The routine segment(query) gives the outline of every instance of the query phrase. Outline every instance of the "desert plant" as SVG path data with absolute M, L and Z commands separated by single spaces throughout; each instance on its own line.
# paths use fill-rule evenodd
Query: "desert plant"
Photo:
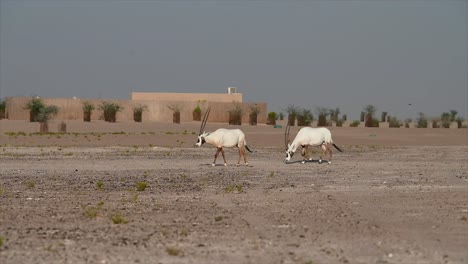
M 300 109 L 297 113 L 297 125 L 300 126 L 310 126 L 313 121 L 314 118 L 312 113 L 311 110 L 303 108 L 304 109 Z
M 111 219 L 114 224 L 124 224 L 128 223 L 128 220 L 123 216 L 119 213 L 116 213 L 110 216 Z
M 270 125 L 276 125 L 276 122 L 277 116 L 276 112 L 269 112 L 268 115 L 268 119 L 267 124 Z
M 362 111 L 361 110 L 360 117 L 360 122 L 364 122 L 365 121 L 365 117 L 366 113 Z
M 147 187 L 148 183 L 146 182 L 137 182 L 136 185 L 137 191 L 144 191 Z
M 39 113 L 41 109 L 45 107 L 45 105 L 42 99 L 38 97 L 35 97 L 28 101 L 28 102 L 24 108 L 30 111 L 30 122 L 36 122 L 36 117 Z
M 249 124 L 252 125 L 257 125 L 257 119 L 259 112 L 260 114 L 260 109 L 257 104 L 254 104 L 249 106 Z
M 317 126 L 327 126 L 327 119 L 326 121 L 327 116 L 329 113 L 329 109 L 328 109 L 324 107 L 317 107 L 316 110 L 316 112 L 318 116 L 318 121 Z
M 40 112 L 36 115 L 35 120 L 36 121 L 42 123 L 46 123 L 58 113 L 58 107 L 53 105 L 49 106 L 45 106 L 38 111 Z
M 334 123 L 338 123 L 339 119 L 339 114 L 341 113 L 340 108 L 337 108 L 333 109 L 329 109 L 330 120 L 336 122 Z
M 135 122 L 142 122 L 142 115 L 144 111 L 148 109 L 149 108 L 145 105 L 137 104 L 139 105 L 134 106 L 133 109 L 133 118 Z
M 397 118 L 392 116 L 393 117 L 389 117 L 389 127 L 392 128 L 397 128 L 401 127 L 402 124 L 401 123 Z
M 385 112 L 382 112 L 381 115 L 381 122 L 387 122 L 387 114 L 389 113 Z
M 374 105 L 366 105 L 365 107 L 364 105 L 363 111 L 365 114 L 365 126 L 368 127 L 374 127 L 377 125 L 378 128 L 378 121 L 374 120 L 374 116 L 377 109 Z
M 288 125 L 293 126 L 295 125 L 295 121 L 296 119 L 297 113 L 299 110 L 299 108 L 293 105 L 289 105 L 286 110 L 286 111 L 288 114 Z
M 95 109 L 95 105 L 88 101 L 84 101 L 83 104 L 82 108 L 83 112 L 83 118 L 84 122 L 90 122 L 91 120 L 92 111 Z
M 451 114 L 446 112 L 444 112 L 443 114 L 442 112 L 441 119 L 441 126 L 444 128 L 449 128 L 450 126 L 450 122 Z
M 168 108 L 173 111 L 173 123 L 180 124 L 180 113 L 183 107 L 182 105 L 175 103 L 173 104 L 167 105 Z
M 350 127 L 358 127 L 360 123 L 360 121 L 357 120 L 353 121 L 350 125 Z
M 6 106 L 6 100 L 0 99 L 0 119 L 1 119 L 5 118 Z
M 432 128 L 440 128 L 439 121 L 439 119 L 437 118 L 433 118 L 432 121 Z
M 108 122 L 116 122 L 116 114 L 124 109 L 123 107 L 116 103 L 112 102 L 105 101 L 100 104 L 99 109 L 103 111 L 104 116 L 104 120 Z
M 180 249 L 174 246 L 168 246 L 166 249 L 166 253 L 167 251 L 168 255 L 173 256 L 179 256 L 183 255 L 183 251 Z
M 99 189 L 103 189 L 101 188 L 105 185 L 104 184 L 102 180 L 98 180 L 96 183 L 96 187 Z
M 346 121 L 347 121 L 347 115 L 345 114 L 343 114 L 342 118 L 343 122 Z
M 277 118 L 279 118 L 279 120 L 284 120 L 284 114 L 281 112 L 279 113 Z
M 417 124 L 417 128 L 427 128 L 428 126 L 428 120 L 426 116 L 424 115 L 425 114 L 421 112 L 417 114 L 419 115 L 418 118 L 416 120 Z
M 242 123 L 242 113 L 243 115 L 242 107 L 241 103 L 237 102 L 233 102 L 233 108 L 227 112 L 229 112 L 229 125 L 241 125 Z
M 457 124 L 457 128 L 461 128 L 463 127 L 463 123 L 464 119 L 463 117 L 458 117 L 456 120 Z
M 201 114 L 202 110 L 199 104 L 197 104 L 197 105 L 194 109 L 192 113 L 193 119 L 195 121 L 201 121 Z
M 405 128 L 409 128 L 410 126 L 411 121 L 412 123 L 412 119 L 410 118 L 408 118 L 404 120 L 404 124 Z
M 456 121 L 456 117 L 458 113 L 458 111 L 454 110 L 449 110 L 449 120 L 450 122 L 454 122 Z

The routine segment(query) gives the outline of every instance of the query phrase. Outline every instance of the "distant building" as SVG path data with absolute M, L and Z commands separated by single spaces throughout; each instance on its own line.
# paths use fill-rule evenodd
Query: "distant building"
M 192 111 L 195 107 L 200 106 L 203 112 L 209 105 L 212 109 L 209 118 L 208 122 L 217 122 L 228 123 L 229 117 L 228 111 L 234 108 L 234 103 L 240 103 L 243 110 L 242 123 L 248 123 L 250 107 L 255 106 L 260 110 L 257 120 L 258 123 L 266 123 L 267 109 L 267 103 L 261 102 L 244 103 L 242 94 L 237 92 L 235 87 L 229 87 L 226 93 L 172 93 L 132 92 L 129 100 L 92 99 L 70 98 L 43 98 L 45 104 L 50 105 L 56 105 L 59 109 L 58 115 L 54 118 L 57 120 L 83 120 L 83 104 L 85 101 L 92 104 L 97 108 L 92 112 L 91 120 L 98 120 L 102 119 L 102 112 L 98 107 L 105 101 L 111 101 L 117 103 L 124 108 L 117 115 L 117 122 L 133 122 L 133 108 L 139 105 L 143 105 L 147 106 L 147 110 L 143 112 L 143 122 L 149 121 L 172 122 L 172 110 L 167 106 L 178 105 L 181 109 L 181 122 L 193 121 Z M 24 107 L 31 98 L 29 97 L 8 97 L 6 100 L 6 118 L 13 120 L 29 120 L 29 112 Z

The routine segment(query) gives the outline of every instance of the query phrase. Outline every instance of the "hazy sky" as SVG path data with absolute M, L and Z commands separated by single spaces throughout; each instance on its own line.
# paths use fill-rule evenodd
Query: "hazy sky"
M 386 111 L 401 118 L 414 117 L 420 111 L 430 116 L 437 116 L 450 109 L 458 110 L 463 117 L 468 118 L 468 1 L 430 1 L 393 1 L 388 0 L 362 1 L 224 0 L 215 1 L 187 0 L 158 1 L 102 0 L 0 0 L 0 97 L 17 96 L 100 98 L 129 99 L 129 92 L 186 92 L 223 93 L 231 86 L 237 87 L 247 102 L 261 101 L 268 103 L 269 111 L 283 111 L 290 104 L 314 110 L 318 107 L 339 108 L 351 119 L 357 119 L 364 105 L 373 104 L 380 111 Z

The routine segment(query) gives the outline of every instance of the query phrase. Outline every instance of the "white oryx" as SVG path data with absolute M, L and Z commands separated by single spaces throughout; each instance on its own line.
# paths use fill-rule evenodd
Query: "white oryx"
M 205 143 L 211 144 L 217 148 L 214 160 L 212 166 L 215 166 L 217 157 L 221 151 L 224 161 L 224 166 L 228 166 L 227 165 L 224 152 L 223 147 L 237 147 L 239 151 L 239 156 L 237 165 L 239 166 L 241 158 L 243 155 L 245 164 L 248 165 L 246 154 L 244 148 L 251 152 L 252 152 L 247 145 L 244 133 L 239 129 L 226 129 L 222 128 L 217 130 L 213 132 L 205 132 L 204 130 L 208 117 L 211 108 L 208 109 L 203 118 L 199 133 L 197 143 L 194 145 L 200 147 Z
M 304 164 L 307 158 L 308 150 L 308 146 L 321 146 L 322 152 L 320 156 L 319 163 L 322 163 L 322 158 L 326 153 L 327 149 L 329 153 L 329 158 L 328 163 L 331 164 L 332 156 L 332 146 L 336 148 L 338 151 L 343 152 L 340 148 L 334 144 L 332 138 L 331 133 L 328 129 L 323 127 L 319 128 L 305 127 L 300 129 L 298 133 L 292 143 L 290 145 L 288 142 L 290 126 L 287 125 L 285 133 L 285 137 L 286 157 L 285 162 L 290 160 L 299 146 L 303 147 L 302 148 L 302 153 L 303 159 L 302 164 Z M 308 159 L 311 160 L 311 158 Z

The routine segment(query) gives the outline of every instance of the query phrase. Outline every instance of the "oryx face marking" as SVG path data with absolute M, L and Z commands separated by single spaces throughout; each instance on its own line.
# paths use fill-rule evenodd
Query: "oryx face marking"
M 195 146 L 200 147 L 205 143 L 206 143 L 205 139 L 206 133 L 202 133 L 204 134 L 198 135 L 198 137 L 197 141 L 195 145 Z
M 286 157 L 285 161 L 290 161 L 290 159 L 294 156 L 294 152 L 290 151 L 287 150 L 286 153 Z

